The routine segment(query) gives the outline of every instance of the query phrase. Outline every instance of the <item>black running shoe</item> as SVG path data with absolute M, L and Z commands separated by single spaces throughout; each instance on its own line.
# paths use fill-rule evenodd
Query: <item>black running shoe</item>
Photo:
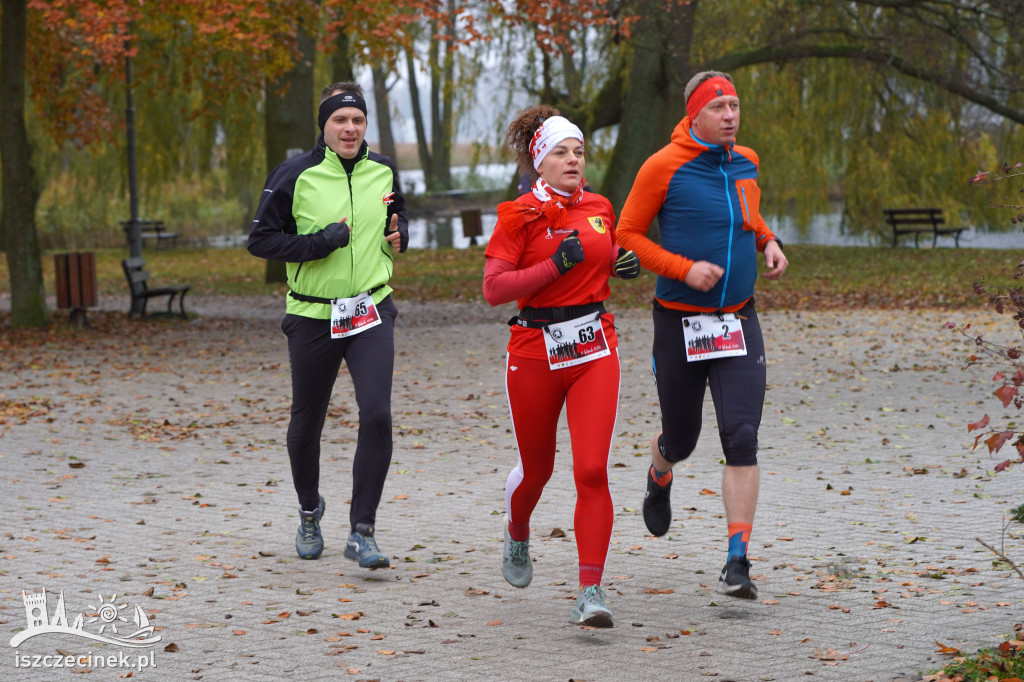
M 662 487 L 654 481 L 652 473 L 653 466 L 647 471 L 647 487 L 643 504 L 643 517 L 648 530 L 655 536 L 663 536 L 669 529 L 672 517 L 670 500 L 671 480 L 666 486 Z
M 653 476 L 653 464 L 646 473 L 646 490 L 642 508 L 644 520 L 648 530 L 655 536 L 663 536 L 668 530 L 671 524 L 672 517 L 670 499 L 670 494 L 672 483 L 672 479 L 663 487 L 656 483 Z M 661 452 L 663 435 L 659 433 L 652 442 L 652 451 L 656 448 Z
M 720 594 L 743 599 L 756 599 L 758 595 L 758 590 L 749 577 L 750 563 L 746 557 L 735 557 L 730 559 L 722 570 L 716 590 Z

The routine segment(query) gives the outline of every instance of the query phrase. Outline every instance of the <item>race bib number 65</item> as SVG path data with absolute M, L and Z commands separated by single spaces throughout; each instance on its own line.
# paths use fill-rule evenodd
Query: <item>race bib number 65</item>
M 331 331 L 331 338 L 343 338 L 354 335 L 380 324 L 382 321 L 371 296 L 369 291 L 352 298 L 332 300 Z

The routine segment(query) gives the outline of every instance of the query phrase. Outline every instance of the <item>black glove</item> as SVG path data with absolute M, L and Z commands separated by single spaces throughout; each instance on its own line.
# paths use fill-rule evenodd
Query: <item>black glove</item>
M 345 221 L 328 224 L 321 232 L 327 246 L 332 250 L 344 247 L 348 245 L 350 238 L 350 229 Z
M 578 237 L 579 231 L 575 230 L 568 236 L 562 240 L 556 251 L 551 257 L 556 265 L 560 275 L 564 275 L 576 265 L 584 260 L 584 254 L 581 242 Z
M 615 274 L 618 278 L 626 280 L 638 277 L 640 270 L 640 263 L 636 254 L 632 251 L 626 251 L 623 247 L 619 247 L 618 256 L 614 265 L 614 270 Z

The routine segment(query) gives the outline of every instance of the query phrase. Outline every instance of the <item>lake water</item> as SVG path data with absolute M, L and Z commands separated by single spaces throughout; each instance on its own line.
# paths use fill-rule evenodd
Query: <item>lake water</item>
M 807 226 L 796 226 L 790 218 L 775 224 L 769 222 L 785 244 L 815 244 L 839 246 L 890 246 L 892 237 L 880 237 L 876 235 L 854 235 L 843 233 L 839 214 L 815 217 Z M 463 234 L 462 219 L 458 216 L 435 216 L 426 218 L 413 218 L 409 220 L 410 248 L 450 248 L 465 249 L 475 241 Z M 1000 233 L 977 231 L 972 228 L 961 235 L 960 244 L 961 248 L 1024 249 L 1024 234 L 1019 230 Z M 208 245 L 218 247 L 234 247 L 245 246 L 246 235 L 229 235 L 207 239 Z M 495 226 L 497 219 L 496 213 L 482 213 L 482 236 L 475 240 L 476 244 L 485 245 Z M 939 238 L 939 248 L 952 247 L 955 241 L 950 237 Z M 931 240 L 927 237 L 921 237 L 921 248 L 931 248 Z M 913 240 L 905 235 L 900 244 L 909 245 Z
M 790 219 L 768 223 L 785 244 L 814 244 L 840 246 L 890 246 L 892 236 L 864 235 L 854 235 L 843 232 L 840 213 L 814 217 L 808 225 L 798 226 Z M 442 247 L 467 248 L 472 240 L 463 235 L 461 217 L 412 218 L 409 222 L 411 248 L 435 248 Z M 962 233 L 959 242 L 960 248 L 1024 249 L 1024 234 L 1019 230 L 1001 233 L 978 231 L 972 228 Z M 476 240 L 478 244 L 485 244 L 496 224 L 497 216 L 493 213 L 483 213 L 482 218 L 483 237 Z M 953 237 L 940 237 L 938 242 L 939 248 L 955 246 Z M 931 237 L 922 236 L 920 240 L 921 248 L 931 248 Z M 913 237 L 905 235 L 900 243 L 904 245 L 911 245 Z
M 807 225 L 798 225 L 790 218 L 768 221 L 769 225 L 786 244 L 813 244 L 843 246 L 889 246 L 891 242 L 891 231 L 881 235 L 850 234 L 843 229 L 840 210 L 817 216 Z M 463 235 L 461 219 L 457 216 L 420 218 L 413 216 L 409 223 L 411 248 L 435 248 L 442 247 L 467 248 L 472 240 Z M 474 189 L 500 189 L 508 186 L 514 170 L 514 164 L 481 164 L 474 168 L 471 179 L 468 167 L 452 168 L 453 176 L 456 186 L 463 187 L 472 185 Z M 1024 249 L 1024 233 L 1019 229 L 1006 232 L 991 232 L 972 228 L 961 234 L 959 245 L 964 248 Z M 401 171 L 401 180 L 408 193 L 419 193 L 424 191 L 422 172 L 418 170 Z M 483 237 L 476 239 L 477 243 L 486 243 L 496 223 L 496 213 L 485 211 L 482 217 Z M 950 236 L 938 240 L 939 247 L 951 247 L 956 243 Z M 929 238 L 922 236 L 920 240 L 922 248 L 932 246 Z M 900 244 L 909 244 L 905 235 Z
M 840 246 L 887 246 L 891 244 L 891 234 L 888 230 L 882 235 L 849 234 L 843 228 L 839 210 L 831 213 L 815 216 L 808 225 L 796 225 L 792 219 L 768 220 L 768 224 L 786 244 L 814 244 Z M 473 243 L 485 244 L 493 231 L 497 218 L 493 210 L 482 214 L 482 237 L 474 239 L 464 236 L 461 218 L 457 216 L 412 217 L 409 222 L 410 248 L 466 248 Z M 455 186 L 475 191 L 507 188 L 514 171 L 514 164 L 481 164 L 474 167 L 456 167 L 451 170 Z M 972 228 L 961 234 L 959 243 L 962 248 L 1024 249 L 1024 233 L 1019 229 L 1003 232 L 980 231 Z M 405 192 L 410 195 L 425 192 L 423 173 L 418 170 L 401 171 L 400 177 Z M 209 240 L 212 246 L 244 246 L 245 236 L 228 236 Z M 952 237 L 943 237 L 938 240 L 939 247 L 952 247 L 955 243 Z M 931 246 L 931 240 L 923 235 L 920 240 L 922 248 Z M 900 244 L 909 244 L 905 235 Z

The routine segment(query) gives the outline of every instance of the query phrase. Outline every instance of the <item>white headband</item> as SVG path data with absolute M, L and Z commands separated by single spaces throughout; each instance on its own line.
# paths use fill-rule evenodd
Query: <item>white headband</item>
M 530 145 L 530 151 L 535 170 L 539 170 L 539 166 L 547 154 L 558 144 L 566 139 L 578 139 L 582 144 L 584 136 L 579 128 L 562 116 L 554 116 L 545 120 L 541 126 L 535 133 Z

